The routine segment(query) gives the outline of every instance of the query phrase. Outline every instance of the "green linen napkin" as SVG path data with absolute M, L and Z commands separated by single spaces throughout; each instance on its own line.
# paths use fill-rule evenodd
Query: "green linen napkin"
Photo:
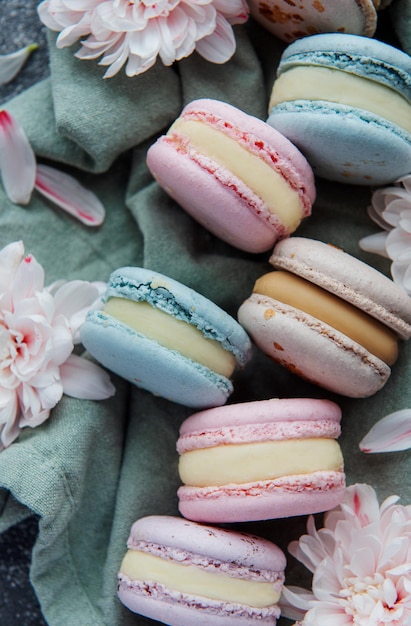
M 108 214 L 103 225 L 95 230 L 85 228 L 35 195 L 26 208 L 9 203 L 0 187 L 0 247 L 20 238 L 45 268 L 47 284 L 58 278 L 106 281 L 111 271 L 123 265 L 142 265 L 164 273 L 193 287 L 234 315 L 242 301 L 250 293 L 255 279 L 270 268 L 267 255 L 250 255 L 228 246 L 200 227 L 157 186 L 145 166 L 145 153 L 150 143 L 170 125 L 186 102 L 199 96 L 223 99 L 264 120 L 268 98 L 282 44 L 253 24 L 236 29 L 238 49 L 232 61 L 222 66 L 211 65 L 195 54 L 172 67 L 157 66 L 139 78 L 129 79 L 121 73 L 113 79 L 102 80 L 103 70 L 93 62 L 75 60 L 72 50 L 57 51 L 50 34 L 51 77 L 11 101 L 6 108 L 21 121 L 40 159 L 53 160 L 75 175 L 101 198 Z M 0 454 L 0 532 L 35 512 L 39 517 L 39 534 L 34 547 L 30 576 L 49 626 L 140 626 L 154 623 L 125 609 L 116 597 L 116 574 L 125 551 L 130 525 L 139 517 L 151 514 L 178 514 L 176 492 L 179 483 L 175 445 L 180 424 L 193 410 L 153 396 L 113 376 L 117 389 L 116 396 L 104 402 L 80 401 L 65 396 L 45 424 L 33 430 L 26 428 L 17 441 Z M 275 397 L 327 397 L 339 402 L 344 412 L 341 443 L 345 457 L 348 483 L 367 482 L 375 486 L 381 499 L 396 492 L 405 504 L 411 501 L 409 474 L 411 466 L 409 452 L 370 456 L 361 453 L 357 444 L 375 421 L 392 411 L 411 406 L 411 345 L 401 345 L 400 358 L 386 387 L 373 398 L 361 400 L 346 399 L 326 392 L 294 376 L 256 350 L 250 364 L 234 379 L 235 391 L 229 403 Z M 365 213 L 371 190 L 319 181 L 313 215 L 300 227 L 298 234 L 330 242 L 388 272 L 388 263 L 359 251 L 358 239 L 376 230 Z M 284 547 L 304 530 L 305 518 L 235 525 L 231 526 L 262 535 Z M 287 582 L 300 582 L 304 577 L 290 558 Z

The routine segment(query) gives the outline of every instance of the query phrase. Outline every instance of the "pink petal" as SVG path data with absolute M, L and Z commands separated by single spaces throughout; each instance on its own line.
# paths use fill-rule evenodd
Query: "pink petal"
M 11 82 L 20 71 L 32 51 L 38 48 L 38 44 L 31 44 L 24 47 L 15 52 L 8 54 L 0 55 L 0 85 Z
M 243 23 L 248 20 L 249 12 L 249 8 L 247 2 L 244 0 L 214 0 L 213 3 L 217 11 L 221 12 L 227 19 L 231 24 L 238 24 Z
M 35 181 L 35 188 L 46 197 L 58 206 L 66 211 L 88 226 L 98 226 L 102 224 L 105 216 L 105 210 L 101 202 L 94 193 L 86 189 L 75 179 L 71 176 L 48 166 L 38 164 Z
M 16 272 L 13 287 L 12 286 L 14 300 L 15 304 L 32 297 L 38 292 L 42 291 L 44 286 L 44 271 L 42 267 L 32 255 L 27 255 L 20 264 Z
M 63 389 L 65 394 L 79 399 L 98 400 L 105 399 L 115 394 L 115 388 L 111 381 L 107 372 L 94 363 L 84 358 L 72 354 L 60 368 L 60 373 L 63 384 Z
M 310 604 L 315 598 L 312 592 L 300 587 L 288 585 L 283 587 L 282 594 L 280 601 L 281 612 L 281 616 L 291 619 L 302 619 L 304 616 L 306 611 L 310 608 Z
M 405 450 L 411 448 L 411 409 L 404 409 L 399 411 L 389 414 L 377 422 L 360 442 L 359 446 L 362 451 L 367 453 L 390 452 Z
M 34 185 L 36 169 L 36 161 L 34 153 L 23 129 L 13 116 L 4 110 L 0 110 L 0 168 L 4 187 L 7 195 L 12 202 L 25 205 L 29 202 Z
M 212 34 L 203 38 L 196 43 L 196 51 L 207 60 L 214 63 L 221 64 L 229 60 L 234 54 L 236 47 L 236 42 L 232 28 L 225 18 L 220 14 L 218 12 L 216 20 L 216 29 Z
M 9 390 L 2 388 L 0 392 L 0 451 L 2 447 L 8 447 L 18 436 L 20 430 L 18 424 L 18 410 L 17 395 L 15 390 Z

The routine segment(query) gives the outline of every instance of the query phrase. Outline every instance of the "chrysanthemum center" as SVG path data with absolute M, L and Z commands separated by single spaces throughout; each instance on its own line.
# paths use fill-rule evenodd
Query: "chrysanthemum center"
M 391 624 L 391 626 L 398 626 L 402 623 L 401 619 L 403 612 L 402 607 L 397 603 L 398 599 L 394 583 L 390 579 L 386 578 L 380 573 L 377 573 L 372 576 L 368 576 L 362 579 L 357 577 L 352 577 L 345 579 L 346 587 L 340 591 L 340 595 L 343 599 L 342 603 L 346 614 L 352 616 L 352 624 L 359 626 L 370 626 L 370 615 L 376 615 L 378 620 L 376 623 L 380 624 Z

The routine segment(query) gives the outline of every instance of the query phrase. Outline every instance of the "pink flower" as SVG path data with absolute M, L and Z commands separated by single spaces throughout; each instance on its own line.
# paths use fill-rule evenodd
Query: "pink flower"
M 76 56 L 82 59 L 100 59 L 100 65 L 109 66 L 103 77 L 112 77 L 126 64 L 125 73 L 130 77 L 141 74 L 154 65 L 158 57 L 167 67 L 174 62 L 188 56 L 195 50 L 207 60 L 216 63 L 225 63 L 234 54 L 236 46 L 232 25 L 247 21 L 249 10 L 245 0 L 75 0 L 43 0 L 38 7 L 39 17 L 47 27 L 60 33 L 57 39 L 57 47 L 61 48 L 73 45 L 80 39 L 81 47 Z
M 311 515 L 307 525 L 308 534 L 290 544 L 289 551 L 313 573 L 312 592 L 295 587 L 286 587 L 284 591 L 283 615 L 298 620 L 301 626 L 404 626 L 411 624 L 411 505 L 405 506 L 397 504 L 399 497 L 393 496 L 387 498 L 380 507 L 373 487 L 363 484 L 357 484 L 347 488 L 345 497 L 340 506 L 325 514 L 324 527 L 317 531 Z
M 25 205 L 29 203 L 34 189 L 43 195 L 55 204 L 88 226 L 100 226 L 105 219 L 105 208 L 95 194 L 85 188 L 73 177 L 52 167 L 36 163 L 36 158 L 23 128 L 14 117 L 4 110 L 0 110 L 0 170 L 4 188 L 9 199 L 16 204 Z
M 0 251 L 0 449 L 9 445 L 18 437 L 20 429 L 27 426 L 35 427 L 45 421 L 64 393 L 78 398 L 99 400 L 111 396 L 115 391 L 107 373 L 92 362 L 72 354 L 74 346 L 79 340 L 79 329 L 89 309 L 98 305 L 104 287 L 102 283 L 89 283 L 85 281 L 59 282 L 47 288 L 44 284 L 44 270 L 32 255 L 24 256 L 24 247 L 22 241 L 9 244 Z
M 363 250 L 383 256 L 392 260 L 391 269 L 393 280 L 401 286 L 405 292 L 411 295 L 411 174 L 398 179 L 392 186 L 376 190 L 372 196 L 372 203 L 368 210 L 371 219 L 384 230 L 359 240 L 360 246 Z

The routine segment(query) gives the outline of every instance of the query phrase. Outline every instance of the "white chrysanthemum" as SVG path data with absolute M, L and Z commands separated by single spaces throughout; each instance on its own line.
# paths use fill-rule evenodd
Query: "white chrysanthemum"
M 369 214 L 371 218 L 383 231 L 360 240 L 360 246 L 363 250 L 384 256 L 392 260 L 391 269 L 393 280 L 401 286 L 411 296 L 411 174 L 398 179 L 392 186 L 376 190 L 372 196 L 372 204 L 369 208 Z
M 39 17 L 47 27 L 60 33 L 57 39 L 57 48 L 69 47 L 81 39 L 81 47 L 76 56 L 83 59 L 100 59 L 100 64 L 108 67 L 104 77 L 112 77 L 126 64 L 126 75 L 131 76 L 139 75 L 153 66 L 158 56 L 167 67 L 174 62 L 188 56 L 195 50 L 206 59 L 215 63 L 224 63 L 234 54 L 236 45 L 232 25 L 245 22 L 248 17 L 248 5 L 244 0 L 43 0 L 38 7 Z
M 99 300 L 104 287 L 102 283 L 90 283 L 83 281 L 58 282 L 48 288 L 44 286 L 44 270 L 32 255 L 24 256 L 23 242 L 13 242 L 0 251 L 0 449 L 9 445 L 16 439 L 21 428 L 28 426 L 34 427 L 45 421 L 64 393 L 82 399 L 104 399 L 114 394 L 114 388 L 106 372 L 91 362 L 72 354 L 74 346 L 79 340 L 79 329 L 87 313 Z
M 300 626 L 411 626 L 411 505 L 405 506 L 397 504 L 399 498 L 395 496 L 386 499 L 380 507 L 374 489 L 368 485 L 357 484 L 347 488 L 345 497 L 340 506 L 325 514 L 324 527 L 317 532 L 312 515 L 307 524 L 308 533 L 289 545 L 289 551 L 313 573 L 312 591 L 286 586 L 284 593 L 283 615 L 299 620 Z

